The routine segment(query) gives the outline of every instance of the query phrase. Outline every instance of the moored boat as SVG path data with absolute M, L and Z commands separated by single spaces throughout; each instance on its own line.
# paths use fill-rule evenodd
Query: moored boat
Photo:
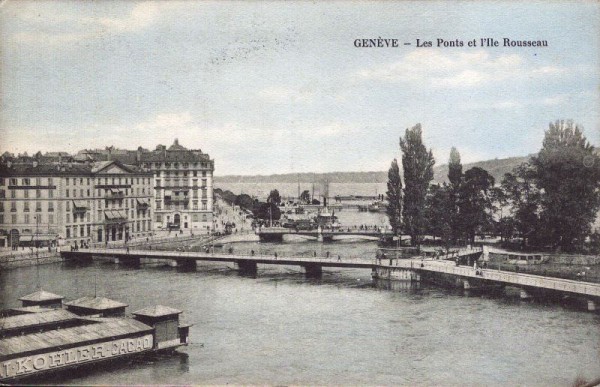
M 133 312 L 131 318 L 124 315 L 126 304 L 102 297 L 85 297 L 63 304 L 61 296 L 41 290 L 21 298 L 22 306 L 4 310 L 0 314 L 0 382 L 12 383 L 13 381 L 65 370 L 70 368 L 86 366 L 102 362 L 173 349 L 188 344 L 189 324 L 184 324 L 179 320 L 180 310 L 158 305 Z

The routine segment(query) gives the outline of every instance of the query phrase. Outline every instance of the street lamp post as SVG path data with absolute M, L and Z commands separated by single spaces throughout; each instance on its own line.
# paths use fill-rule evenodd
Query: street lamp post
M 37 250 L 39 247 L 39 217 L 36 215 L 34 218 L 36 222 L 35 245 Z

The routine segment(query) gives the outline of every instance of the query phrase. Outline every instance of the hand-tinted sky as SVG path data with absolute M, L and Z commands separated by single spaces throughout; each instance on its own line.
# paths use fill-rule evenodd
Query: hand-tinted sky
M 109 146 L 132 149 L 140 145 L 152 149 L 159 143 L 171 144 L 176 136 L 184 147 L 200 148 L 216 160 L 216 174 L 259 174 L 301 172 L 386 170 L 392 158 L 399 156 L 398 138 L 406 128 L 421 122 L 426 146 L 433 148 L 438 164 L 446 163 L 451 145 L 458 147 L 464 162 L 536 153 L 549 122 L 560 118 L 573 119 L 584 127 L 586 136 L 593 144 L 600 144 L 600 2 L 591 2 L 373 2 L 198 2 L 54 1 L 50 2 L 6 1 L 0 5 L 1 82 L 0 149 L 13 152 L 68 151 Z M 482 38 L 547 40 L 547 48 L 415 48 L 416 39 L 478 40 Z M 355 48 L 353 43 L 356 38 L 399 38 L 399 48 Z

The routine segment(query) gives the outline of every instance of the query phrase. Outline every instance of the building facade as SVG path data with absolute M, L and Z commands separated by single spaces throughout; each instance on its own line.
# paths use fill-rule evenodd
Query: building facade
M 172 146 L 168 147 L 160 145 L 153 151 L 143 151 L 139 149 L 136 154 L 137 164 L 147 170 L 151 171 L 154 177 L 153 206 L 153 220 L 155 230 L 176 230 L 182 232 L 195 232 L 202 233 L 209 232 L 213 226 L 213 182 L 214 160 L 200 150 L 190 150 L 178 144 L 177 138 Z
M 97 242 L 124 241 L 136 237 L 150 236 L 152 229 L 152 202 L 153 174 L 136 166 L 122 164 L 117 161 L 112 161 L 89 163 L 40 163 L 34 160 L 28 160 L 23 162 L 4 161 L 0 167 L 0 239 L 0 245 L 13 247 L 31 245 L 45 245 L 66 244 L 79 246 Z

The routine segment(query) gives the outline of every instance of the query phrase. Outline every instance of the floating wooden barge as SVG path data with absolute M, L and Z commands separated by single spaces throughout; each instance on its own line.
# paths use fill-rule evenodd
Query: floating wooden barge
M 115 360 L 158 351 L 172 350 L 180 346 L 188 344 L 189 324 L 184 324 L 179 320 L 180 310 L 158 305 L 133 312 L 133 317 L 125 317 L 126 304 L 102 297 L 85 297 L 63 304 L 61 296 L 41 290 L 21 298 L 22 307 L 0 311 L 0 383 L 33 377 L 45 373 L 57 372 L 68 368 L 84 366 L 104 361 Z

